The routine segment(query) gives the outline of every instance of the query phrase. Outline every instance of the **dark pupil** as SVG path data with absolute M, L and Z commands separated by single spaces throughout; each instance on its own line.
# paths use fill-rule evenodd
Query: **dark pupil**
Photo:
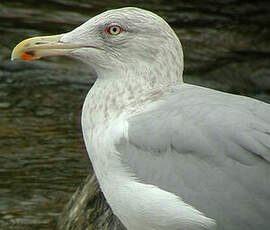
M 117 32 L 117 28 L 115 26 L 113 29 L 113 32 Z

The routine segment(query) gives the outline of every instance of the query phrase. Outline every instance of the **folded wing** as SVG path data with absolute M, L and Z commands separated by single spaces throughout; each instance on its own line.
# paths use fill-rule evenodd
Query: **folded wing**
M 123 162 L 132 173 L 143 183 L 152 184 L 181 197 L 184 201 L 217 221 L 219 229 L 265 229 L 269 229 L 270 223 L 270 105 L 250 98 L 228 94 L 200 87 L 188 85 L 184 85 L 171 96 L 165 96 L 149 105 L 140 113 L 128 118 L 128 137 L 123 137 L 116 145 Z

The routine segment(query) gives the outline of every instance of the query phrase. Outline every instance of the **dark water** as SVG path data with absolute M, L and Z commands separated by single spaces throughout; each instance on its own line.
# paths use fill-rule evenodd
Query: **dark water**
M 1 111 L 0 116 L 0 178 L 0 190 L 1 194 L 0 201 L 0 229 L 47 229 L 49 223 L 53 222 L 80 182 L 89 172 L 88 160 L 83 147 L 80 129 L 79 115 L 81 106 L 86 89 L 75 84 L 65 83 L 49 85 L 46 84 L 38 86 L 14 86 L 10 83 L 6 84 L 2 82 L 0 85 L 1 89 L 0 102 Z
M 32 36 L 53 34 L 66 32 L 77 26 L 89 18 L 107 9 L 125 6 L 137 6 L 149 9 L 163 16 L 172 25 L 182 41 L 185 54 L 185 81 L 239 94 L 247 95 L 270 102 L 270 1 L 235 1 L 231 0 L 215 1 L 171 1 L 169 5 L 167 1 L 154 0 L 150 1 L 131 1 L 49 0 L 45 1 L 23 0 L 19 1 L 1 0 L 0 5 L 0 229 L 51 229 L 64 206 L 83 179 L 92 171 L 83 145 L 80 127 L 80 112 L 84 98 L 95 78 L 83 68 L 80 63 L 64 58 L 52 58 L 34 62 L 17 62 L 11 63 L 9 59 L 12 48 L 21 40 Z

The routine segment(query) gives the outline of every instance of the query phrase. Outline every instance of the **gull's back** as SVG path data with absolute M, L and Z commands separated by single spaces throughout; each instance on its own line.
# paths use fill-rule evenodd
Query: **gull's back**
M 152 184 L 177 195 L 185 202 L 216 221 L 218 229 L 227 230 L 268 230 L 270 225 L 270 106 L 265 103 L 249 98 L 224 93 L 200 87 L 183 84 L 178 91 L 151 104 L 140 113 L 132 116 L 127 120 L 129 125 L 128 138 L 117 145 L 123 162 L 140 181 L 146 184 Z

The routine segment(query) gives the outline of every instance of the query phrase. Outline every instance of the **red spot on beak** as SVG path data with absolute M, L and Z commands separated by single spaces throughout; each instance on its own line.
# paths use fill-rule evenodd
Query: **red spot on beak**
M 33 60 L 36 58 L 31 55 L 26 53 L 24 53 L 21 55 L 21 59 L 26 60 L 30 61 L 28 60 Z

